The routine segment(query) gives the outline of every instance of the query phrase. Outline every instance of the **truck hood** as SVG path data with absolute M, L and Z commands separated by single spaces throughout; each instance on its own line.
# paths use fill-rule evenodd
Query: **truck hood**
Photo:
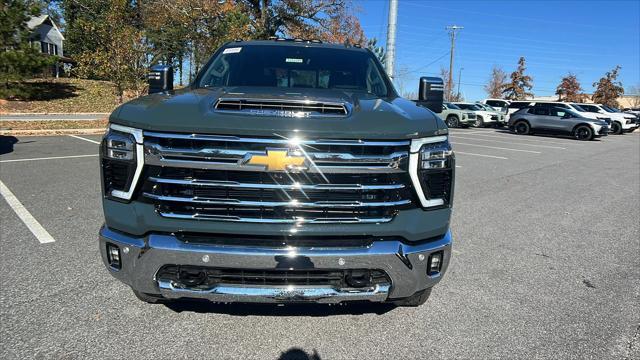
M 336 90 L 251 87 L 228 87 L 212 89 L 183 89 L 167 94 L 153 94 L 136 99 L 122 105 L 111 114 L 110 122 L 145 130 L 170 132 L 252 136 L 294 136 L 309 138 L 358 139 L 405 139 L 438 135 L 447 133 L 447 128 L 440 118 L 429 110 L 401 97 L 379 98 L 367 93 Z M 298 118 L 274 116 L 258 116 L 244 113 L 215 112 L 214 105 L 219 98 L 268 99 L 325 101 L 349 103 L 351 110 L 350 114 L 344 117 L 320 117 Z

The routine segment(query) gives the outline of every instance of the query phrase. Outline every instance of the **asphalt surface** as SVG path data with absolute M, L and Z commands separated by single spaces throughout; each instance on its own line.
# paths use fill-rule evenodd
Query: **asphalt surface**
M 416 308 L 364 305 L 326 306 L 217 305 L 206 303 L 182 303 L 174 305 L 151 305 L 138 301 L 128 288 L 111 277 L 103 267 L 97 247 L 97 233 L 102 220 L 96 143 L 68 136 L 48 137 L 1 138 L 0 179 L 56 242 L 41 244 L 3 198 L 0 202 L 0 359 L 46 358 L 74 358 L 348 359 L 505 358 L 640 359 L 640 135 L 636 133 L 583 143 L 567 138 L 519 136 L 492 129 L 454 129 L 452 137 L 458 161 L 455 206 L 453 219 L 454 255 L 448 273 L 424 306 Z M 99 136 L 82 136 L 96 142 Z
M 64 113 L 56 114 L 37 114 L 4 114 L 0 115 L 0 121 L 43 121 L 48 120 L 52 121 L 59 120 L 97 120 L 106 118 L 110 114 L 106 113 L 84 113 L 62 114 Z

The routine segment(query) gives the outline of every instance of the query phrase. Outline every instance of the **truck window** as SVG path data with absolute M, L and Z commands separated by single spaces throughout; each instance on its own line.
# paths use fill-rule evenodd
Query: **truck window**
M 350 49 L 305 47 L 301 46 L 254 45 L 234 46 L 230 45 L 218 53 L 207 68 L 203 70 L 197 83 L 198 87 L 244 86 L 263 87 L 340 89 L 354 91 L 364 91 L 380 97 L 389 96 L 389 88 L 380 67 L 369 52 Z

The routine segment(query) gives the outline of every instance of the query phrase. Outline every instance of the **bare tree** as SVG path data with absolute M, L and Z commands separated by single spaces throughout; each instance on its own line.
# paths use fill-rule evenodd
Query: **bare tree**
M 484 88 L 490 98 L 499 98 L 502 96 L 502 92 L 505 86 L 505 83 L 507 78 L 507 74 L 503 71 L 501 67 L 494 65 L 492 69 L 491 75 L 489 80 L 487 84 L 486 84 Z

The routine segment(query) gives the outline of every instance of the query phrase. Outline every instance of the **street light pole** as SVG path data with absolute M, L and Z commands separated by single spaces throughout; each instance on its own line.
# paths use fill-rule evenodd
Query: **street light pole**
M 459 70 L 458 85 L 457 92 L 458 100 L 460 100 L 460 89 L 461 77 L 461 73 L 464 69 L 462 66 Z
M 451 39 L 450 58 L 449 75 L 447 85 L 447 97 L 450 97 L 452 90 L 452 76 L 454 56 L 455 42 L 456 35 L 456 31 L 464 29 L 465 28 L 461 26 L 454 25 L 450 26 L 447 26 L 446 29 L 449 30 L 450 37 Z
M 388 28 L 387 37 L 387 42 L 385 60 L 386 71 L 388 76 L 393 80 L 394 76 L 395 45 L 396 39 L 397 14 L 398 6 L 398 0 L 390 0 L 389 3 Z

